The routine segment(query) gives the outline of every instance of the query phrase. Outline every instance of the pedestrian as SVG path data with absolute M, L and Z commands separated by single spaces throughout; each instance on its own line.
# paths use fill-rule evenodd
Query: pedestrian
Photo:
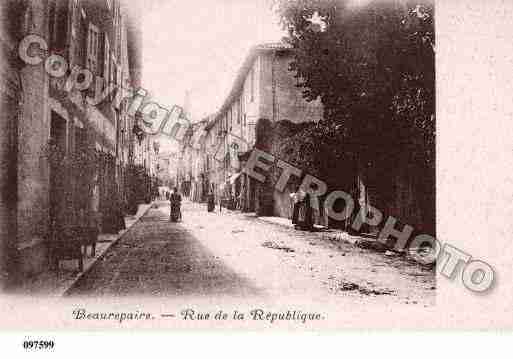
M 313 230 L 313 210 L 311 204 L 311 198 L 309 193 L 305 193 L 301 188 L 298 192 L 298 215 L 296 229 L 306 230 L 310 231 Z
M 297 225 L 298 223 L 298 217 L 299 213 L 300 201 L 299 186 L 297 186 L 296 190 L 290 194 L 290 196 L 292 207 L 292 215 L 291 220 L 293 225 Z
M 182 199 L 180 193 L 179 195 L 178 190 L 176 187 L 173 189 L 173 193 L 170 196 L 170 221 L 177 222 L 177 221 L 182 219 L 181 210 L 181 203 Z
M 207 196 L 207 208 L 208 212 L 213 212 L 215 208 L 215 198 L 214 194 L 212 190 L 211 189 Z
M 157 199 L 159 196 L 158 188 L 155 184 L 153 187 L 152 194 L 152 199 L 153 201 Z
M 306 193 L 304 199 L 305 215 L 303 226 L 304 230 L 311 231 L 313 231 L 314 227 L 313 225 L 314 223 L 314 213 L 311 201 L 311 197 L 309 193 Z

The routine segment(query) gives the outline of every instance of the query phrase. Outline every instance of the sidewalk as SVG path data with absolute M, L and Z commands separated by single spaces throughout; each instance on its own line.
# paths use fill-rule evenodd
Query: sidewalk
M 271 223 L 273 223 L 285 226 L 292 228 L 294 228 L 294 226 L 289 218 L 279 217 L 271 216 L 273 217 L 257 217 L 261 220 Z M 329 230 L 324 226 L 314 224 L 314 229 L 319 230 Z
M 95 257 L 90 257 L 90 247 L 88 247 L 87 255 L 84 259 L 84 272 L 78 272 L 78 264 L 76 260 L 60 261 L 59 270 L 57 271 L 48 270 L 33 277 L 26 281 L 18 290 L 25 295 L 40 295 L 56 297 L 63 296 L 72 285 L 86 273 L 87 273 L 98 260 L 101 259 L 108 249 L 120 239 L 151 207 L 153 203 L 151 204 L 143 204 L 139 205 L 136 215 L 125 217 L 125 223 L 126 229 L 122 230 L 117 234 L 103 234 L 99 235 L 96 249 Z
M 344 241 L 356 247 L 382 253 L 386 256 L 406 256 L 408 259 L 412 257 L 411 253 L 419 253 L 429 251 L 429 249 L 414 247 L 409 247 L 405 252 L 398 252 L 390 248 L 380 241 L 378 239 L 376 235 L 368 234 L 352 235 L 342 230 L 338 229 L 327 228 L 319 225 L 314 225 L 316 231 L 312 232 L 312 234 L 316 234 L 320 236 L 324 239 L 327 239 L 333 241 Z M 257 217 L 254 213 L 250 213 L 256 218 L 265 222 L 275 224 L 294 229 L 294 225 L 292 224 L 290 219 L 281 217 Z
M 312 232 L 314 234 L 321 235 L 323 238 L 335 241 L 344 241 L 360 248 L 369 249 L 380 252 L 387 252 L 389 248 L 388 248 L 374 237 L 370 235 L 353 236 L 343 230 L 328 228 L 327 227 L 315 224 L 314 227 L 316 231 Z M 280 217 L 276 217 L 257 217 L 258 219 L 266 222 L 283 226 L 294 229 L 294 226 L 289 218 Z
M 393 251 L 377 239 L 377 235 L 368 234 L 352 235 L 343 230 L 330 228 L 320 225 L 314 224 L 315 231 L 311 232 L 312 234 L 331 241 L 344 241 L 356 247 L 383 253 L 388 256 L 392 256 L 401 255 L 401 254 Z M 220 213 L 217 205 L 215 212 L 222 214 L 229 214 L 233 215 L 242 214 L 247 217 L 249 217 L 268 223 L 282 226 L 295 230 L 290 218 L 274 216 L 257 216 L 255 212 L 242 212 L 239 210 L 230 210 L 224 207 Z M 407 255 L 409 253 L 402 253 Z

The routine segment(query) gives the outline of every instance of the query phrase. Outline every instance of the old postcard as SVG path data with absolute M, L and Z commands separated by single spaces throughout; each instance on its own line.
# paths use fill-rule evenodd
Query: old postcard
M 405 0 L 175 0 L 7 0 L 1 2 L 1 65 L 0 198 L 1 278 L 0 312 L 2 329 L 238 329 L 264 330 L 494 328 L 511 328 L 511 237 L 511 150 L 513 127 L 511 123 L 512 5 L 504 2 Z M 50 341 L 26 342 L 27 347 L 51 348 Z

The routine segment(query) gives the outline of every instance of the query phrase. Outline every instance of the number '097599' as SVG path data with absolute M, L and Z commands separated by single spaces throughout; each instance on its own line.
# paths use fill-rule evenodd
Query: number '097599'
M 52 340 L 24 340 L 23 343 L 23 348 L 27 350 L 49 350 L 54 349 L 55 345 L 54 341 Z

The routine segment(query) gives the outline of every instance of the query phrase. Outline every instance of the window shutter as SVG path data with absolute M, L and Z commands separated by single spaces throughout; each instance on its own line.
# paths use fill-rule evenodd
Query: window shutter
M 106 32 L 104 35 L 104 60 L 103 77 L 105 81 L 106 86 L 108 86 L 109 82 L 110 70 L 110 45 L 108 35 Z
M 98 27 L 93 24 L 94 23 L 89 23 L 87 34 L 87 43 L 86 66 L 91 72 L 93 76 L 93 81 L 91 85 L 88 90 L 88 96 L 95 99 L 96 91 L 96 86 L 98 79 L 97 75 L 101 74 L 102 66 L 100 68 L 99 64 L 100 44 L 100 35 Z
M 87 66 L 89 70 L 94 74 L 92 75 L 97 75 L 98 57 L 99 34 L 98 29 L 94 24 L 90 23 L 88 30 L 88 37 L 87 44 L 88 42 L 87 53 Z
M 254 79 L 254 68 L 252 68 L 250 74 L 250 101 L 253 102 L 254 100 L 254 86 L 255 88 Z
M 115 74 L 116 68 L 116 63 L 114 54 L 111 53 L 111 58 L 110 75 L 110 83 L 115 83 L 115 78 L 116 72 Z

